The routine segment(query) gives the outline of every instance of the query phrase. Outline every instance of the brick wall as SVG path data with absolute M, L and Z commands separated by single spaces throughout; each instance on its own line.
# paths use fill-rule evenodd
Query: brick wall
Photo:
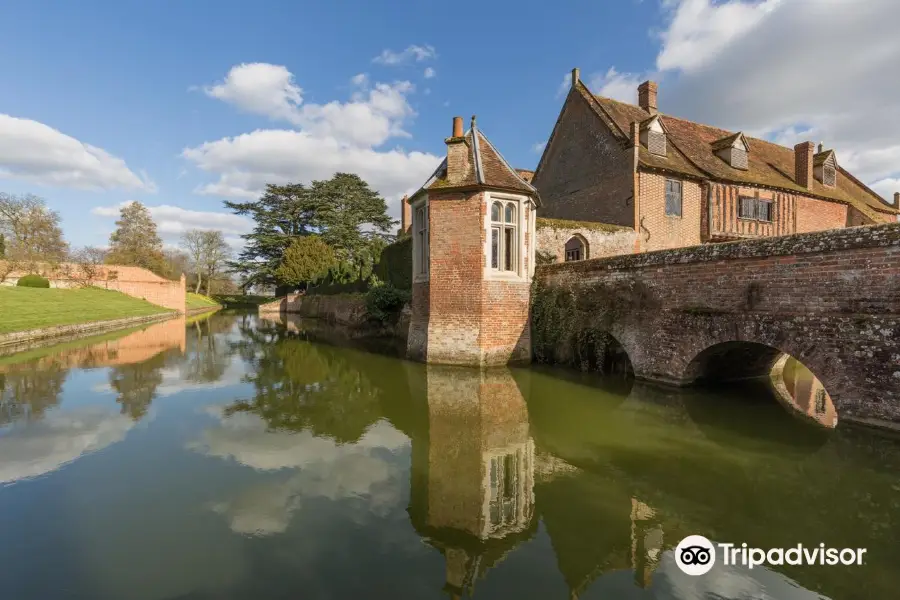
M 633 149 L 623 147 L 595 115 L 580 94 L 572 92 L 567 99 L 554 137 L 532 182 L 539 192 L 543 203 L 538 215 L 542 217 L 599 222 L 634 227 L 633 188 Z
M 587 258 L 597 258 L 633 253 L 638 234 L 632 229 L 623 227 L 619 229 L 610 227 L 598 228 L 597 224 L 553 219 L 539 219 L 537 226 L 537 250 L 549 252 L 556 257 L 556 262 L 563 262 L 565 258 L 565 244 L 576 235 L 581 236 L 587 244 Z
M 430 258 L 428 282 L 414 282 L 412 293 L 412 315 L 408 337 L 407 354 L 410 358 L 445 364 L 502 364 L 530 360 L 529 297 L 530 281 L 508 281 L 484 280 L 486 258 L 484 252 L 487 206 L 483 192 L 451 193 L 429 195 Z M 532 242 L 527 228 L 525 234 L 526 246 Z
M 900 250 L 900 223 L 811 233 L 551 265 L 540 268 L 536 276 L 544 286 L 566 286 L 595 300 L 593 309 L 614 297 L 619 311 L 608 328 L 625 349 L 639 378 L 686 383 L 699 375 L 698 359 L 711 349 L 737 342 L 785 352 L 802 361 L 822 382 L 841 413 L 861 417 L 900 421 Z
M 29 273 L 37 273 L 49 279 L 52 288 L 69 288 L 90 285 L 121 292 L 134 297 L 144 299 L 151 303 L 185 313 L 186 301 L 185 277 L 182 275 L 179 281 L 168 280 L 140 267 L 116 265 L 103 265 L 98 267 L 92 277 L 84 277 L 80 265 L 69 263 L 63 263 L 58 265 L 38 264 L 25 271 L 11 271 L 0 285 L 16 285 L 18 278 Z
M 639 172 L 639 229 L 640 247 L 642 251 L 648 251 L 696 245 L 701 243 L 701 185 L 697 182 L 682 179 L 682 217 L 670 216 L 665 215 L 665 182 L 668 176 L 646 172 Z
M 797 196 L 797 219 L 796 232 L 800 233 L 847 227 L 848 221 L 848 206 L 841 204 L 808 197 Z

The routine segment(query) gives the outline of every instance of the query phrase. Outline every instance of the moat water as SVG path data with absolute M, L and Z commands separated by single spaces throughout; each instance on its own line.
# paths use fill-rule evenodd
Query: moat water
M 688 599 L 896 599 L 900 585 L 900 440 L 838 423 L 829 399 L 795 366 L 786 367 L 786 386 L 797 402 L 779 402 L 767 381 L 698 391 L 658 388 L 620 377 L 603 377 L 542 368 L 480 371 L 422 366 L 387 355 L 310 341 L 306 323 L 262 320 L 255 315 L 218 313 L 210 318 L 180 320 L 0 358 L 0 597 L 12 600 L 90 599 L 94 600 L 535 598 Z M 686 576 L 675 566 L 674 547 L 688 534 L 761 548 L 808 546 L 867 548 L 864 565 L 740 567 L 720 564 L 701 577 Z

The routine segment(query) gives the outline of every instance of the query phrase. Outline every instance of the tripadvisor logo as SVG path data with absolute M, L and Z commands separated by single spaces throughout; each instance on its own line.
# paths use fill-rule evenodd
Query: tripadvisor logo
M 801 544 L 788 548 L 772 548 L 767 550 L 751 547 L 744 543 L 739 546 L 731 543 L 722 543 L 714 544 L 704 536 L 690 535 L 682 540 L 675 549 L 676 564 L 683 573 L 694 576 L 702 575 L 710 571 L 715 564 L 718 556 L 725 566 L 740 565 L 752 568 L 763 565 L 777 566 L 784 565 L 862 565 L 867 548 L 830 548 L 821 543 L 817 546 L 807 547 Z

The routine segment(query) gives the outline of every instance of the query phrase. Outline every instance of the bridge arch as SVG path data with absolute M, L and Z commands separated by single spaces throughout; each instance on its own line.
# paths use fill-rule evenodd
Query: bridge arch
M 703 382 L 726 382 L 767 377 L 774 374 L 775 392 L 781 402 L 794 404 L 794 408 L 805 412 L 818 390 L 812 389 L 813 398 L 805 398 L 802 407 L 796 404 L 795 391 L 791 385 L 780 383 L 786 363 L 791 358 L 810 371 L 821 388 L 822 398 L 831 400 L 835 411 L 838 406 L 832 391 L 840 387 L 840 383 L 829 377 L 832 359 L 820 357 L 813 349 L 796 341 L 783 342 L 776 345 L 759 341 L 741 340 L 728 340 L 710 343 L 694 354 L 681 373 L 682 383 L 689 384 Z

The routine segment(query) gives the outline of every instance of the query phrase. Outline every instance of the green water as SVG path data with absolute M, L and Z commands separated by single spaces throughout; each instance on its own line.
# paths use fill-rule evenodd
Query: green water
M 428 367 L 384 355 L 309 341 L 308 324 L 264 321 L 248 314 L 219 314 L 198 322 L 170 321 L 139 330 L 1 359 L 0 367 L 0 597 L 15 600 L 95 599 L 198 600 L 202 599 L 487 598 L 727 599 L 896 598 L 900 587 L 900 441 L 842 425 L 831 431 L 790 415 L 765 383 L 703 391 L 656 388 L 627 380 L 540 369 L 476 370 Z M 673 548 L 688 534 L 763 548 L 824 545 L 868 549 L 864 565 L 746 567 L 717 564 L 708 574 L 693 578 L 677 570 Z

